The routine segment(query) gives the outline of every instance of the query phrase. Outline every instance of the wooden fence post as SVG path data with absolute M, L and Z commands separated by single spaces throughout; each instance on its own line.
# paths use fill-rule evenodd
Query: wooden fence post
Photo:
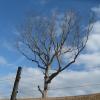
M 13 88 L 10 100 L 16 100 L 16 98 L 18 91 L 18 87 L 21 75 L 22 67 L 18 67 L 18 68 L 17 72 L 16 77 Z

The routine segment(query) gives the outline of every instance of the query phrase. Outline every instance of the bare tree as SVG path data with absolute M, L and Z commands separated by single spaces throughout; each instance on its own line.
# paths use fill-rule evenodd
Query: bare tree
M 47 98 L 48 86 L 51 82 L 56 76 L 67 68 L 75 62 L 78 56 L 85 47 L 88 39 L 89 34 L 92 28 L 92 20 L 89 20 L 89 22 L 87 26 L 83 27 L 79 16 L 74 12 L 70 11 L 70 12 L 62 14 L 52 14 L 52 16 L 50 17 L 37 16 L 33 16 L 29 17 L 27 21 L 22 26 L 19 31 L 19 38 L 17 43 L 17 47 L 20 52 L 29 60 L 36 63 L 37 65 L 42 71 L 44 75 L 44 87 L 42 90 L 40 86 L 38 86 L 38 90 L 41 92 L 42 96 L 42 98 Z M 53 70 L 51 74 L 50 71 L 50 70 Z M 54 66 L 55 65 L 57 66 Z

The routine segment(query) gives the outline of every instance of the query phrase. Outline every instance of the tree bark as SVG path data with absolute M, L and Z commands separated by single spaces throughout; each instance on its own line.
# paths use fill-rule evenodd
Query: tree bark
M 48 66 L 45 71 L 44 82 L 44 88 L 42 98 L 47 98 L 48 86 L 49 82 L 48 84 L 49 74 L 49 70 L 50 66 Z
M 44 89 L 43 93 L 42 98 L 47 98 L 48 87 L 48 83 L 44 83 Z

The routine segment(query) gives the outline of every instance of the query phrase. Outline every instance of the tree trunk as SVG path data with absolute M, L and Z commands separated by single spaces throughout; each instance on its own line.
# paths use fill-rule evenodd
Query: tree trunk
M 44 83 L 44 88 L 42 98 L 47 98 L 48 86 L 48 84 L 45 80 Z
M 44 83 L 44 88 L 42 96 L 42 98 L 47 98 L 48 86 L 49 83 L 47 82 L 49 77 L 49 68 L 48 66 L 46 70 L 45 70 Z

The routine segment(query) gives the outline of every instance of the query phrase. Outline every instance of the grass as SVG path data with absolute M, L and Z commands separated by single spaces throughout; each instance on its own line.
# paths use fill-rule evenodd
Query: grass
M 45 100 L 100 100 L 100 93 L 95 93 L 97 94 L 84 95 L 77 96 L 73 96 L 59 97 L 50 97 Z M 16 99 L 19 100 L 44 100 L 40 98 L 26 98 L 24 99 Z M 3 100 L 10 100 L 8 99 L 0 99 Z
M 85 95 L 77 96 L 73 96 L 59 97 L 52 97 L 45 99 L 48 100 L 100 100 L 100 93 L 96 93 L 96 94 Z M 36 98 L 32 99 L 34 98 L 30 99 L 17 99 L 20 100 L 42 100 L 44 99 Z

